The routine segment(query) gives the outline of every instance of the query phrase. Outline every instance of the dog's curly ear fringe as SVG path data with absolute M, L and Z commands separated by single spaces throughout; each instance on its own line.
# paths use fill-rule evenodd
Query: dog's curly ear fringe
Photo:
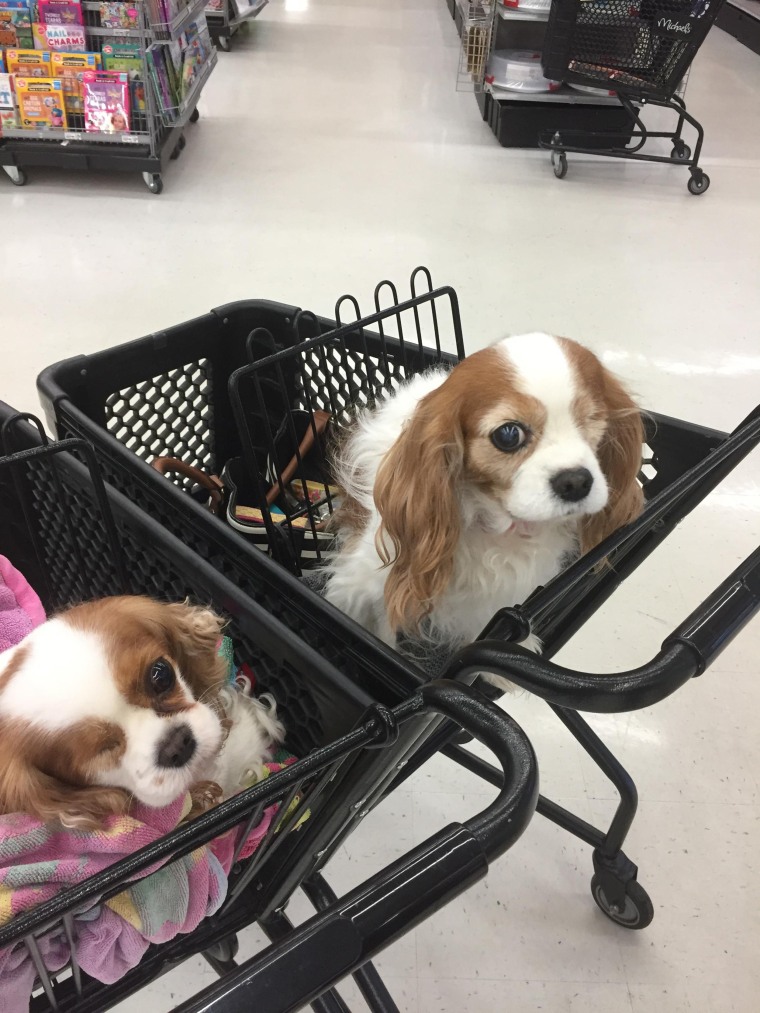
M 207 699 L 209 693 L 221 688 L 226 682 L 227 673 L 225 661 L 217 655 L 217 646 L 226 621 L 207 608 L 185 602 L 166 606 L 167 613 L 171 618 L 171 623 L 166 630 L 172 641 L 183 676 L 187 681 L 196 699 Z
M 609 498 L 606 507 L 598 513 L 584 518 L 581 528 L 581 551 L 585 553 L 596 546 L 617 529 L 638 517 L 643 507 L 643 493 L 637 478 L 641 468 L 645 433 L 640 410 L 620 382 L 605 369 L 603 395 L 609 418 L 609 424 L 597 454 L 603 472 L 609 486 Z
M 455 549 L 460 535 L 461 519 L 456 489 L 463 467 L 463 440 L 461 434 L 452 431 L 451 420 L 436 410 L 437 390 L 424 399 L 379 468 L 374 486 L 374 500 L 382 519 L 376 537 L 376 549 L 385 566 L 391 568 L 384 589 L 387 616 L 393 631 L 416 635 L 422 621 L 432 610 L 436 601 L 449 584 L 452 575 Z

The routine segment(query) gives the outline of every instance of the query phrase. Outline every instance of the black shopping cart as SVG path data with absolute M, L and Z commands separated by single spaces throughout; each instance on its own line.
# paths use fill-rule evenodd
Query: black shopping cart
M 0 926 L 0 952 L 18 946 L 37 978 L 31 1010 L 84 1012 L 107 1009 L 194 954 L 202 953 L 227 987 L 241 972 L 235 961 L 237 931 L 257 921 L 273 944 L 244 965 L 248 987 L 255 990 L 257 1010 L 282 1013 L 311 1004 L 318 1013 L 345 1013 L 347 1008 L 332 986 L 351 973 L 375 1012 L 398 1010 L 368 959 L 483 875 L 491 861 L 516 842 L 532 816 L 537 796 L 537 771 L 531 745 L 514 722 L 468 686 L 440 681 L 423 687 L 392 709 L 383 707 L 188 548 L 115 491 L 104 487 L 90 446 L 78 439 L 49 444 L 32 418 L 18 416 L 0 402 L 0 552 L 28 577 L 49 611 L 88 598 L 117 593 L 143 593 L 174 601 L 186 596 L 211 605 L 227 617 L 238 657 L 253 666 L 258 685 L 276 695 L 287 727 L 289 748 L 303 758 L 138 852 Z M 443 719 L 465 730 L 491 749 L 504 769 L 495 801 L 465 824 L 451 825 L 338 900 L 322 872 L 341 841 L 387 790 L 389 782 Z M 109 898 L 124 891 L 134 877 L 160 863 L 172 863 L 233 828 L 245 826 L 244 838 L 276 801 L 283 819 L 273 819 L 253 856 L 233 863 L 225 903 L 193 931 L 148 949 L 141 962 L 113 984 L 102 984 L 83 967 L 77 953 L 85 921 Z M 319 913 L 295 929 L 283 910 L 293 892 L 301 886 Z M 45 965 L 53 938 L 63 943 L 69 956 L 59 968 Z M 15 1013 L 26 1006 L 8 1006 L 11 979 L 3 977 L 3 1009 Z M 12 976 L 20 958 L 5 965 Z
M 711 178 L 698 166 L 705 132 L 700 124 L 686 109 L 685 103 L 678 90 L 697 52 L 722 7 L 723 0 L 553 0 L 541 60 L 546 77 L 585 89 L 603 89 L 615 94 L 631 119 L 631 128 L 619 135 L 563 131 L 541 137 L 539 146 L 550 149 L 555 176 L 562 178 L 567 174 L 567 152 L 685 165 L 689 168 L 688 191 L 696 196 L 706 192 Z M 668 110 L 676 115 L 676 127 L 670 131 L 648 130 L 641 117 L 641 108 L 647 104 Z M 657 138 L 669 139 L 673 146 L 669 157 L 642 151 L 648 140 Z M 682 135 L 685 122 L 698 132 L 693 154 Z M 598 146 L 606 137 L 610 146 Z M 592 137 L 596 145 L 588 146 Z
M 285 483 L 278 446 L 285 436 L 299 458 L 301 439 L 310 430 L 318 454 L 317 413 L 329 413 L 338 423 L 351 408 L 436 363 L 454 363 L 465 354 L 457 297 L 451 288 L 434 289 L 428 272 L 419 268 L 411 278 L 411 298 L 402 301 L 394 284 L 385 281 L 376 287 L 374 312 L 364 318 L 354 297 L 339 299 L 333 321 L 291 306 L 261 301 L 238 302 L 125 345 L 50 366 L 38 381 L 50 422 L 61 437 L 76 435 L 91 441 L 107 479 L 339 669 L 352 683 L 387 705 L 393 705 L 424 683 L 431 674 L 410 658 L 388 648 L 324 600 L 302 576 L 305 531 L 313 536 L 311 550 L 319 562 L 321 514 L 330 501 L 329 480 L 318 499 L 293 505 L 290 526 L 268 516 L 267 491 Z M 637 880 L 637 869 L 621 849 L 638 807 L 635 782 L 577 711 L 622 711 L 654 704 L 701 670 L 757 609 L 758 552 L 719 589 L 713 625 L 702 626 L 699 617 L 712 615 L 713 599 L 669 640 L 651 664 L 619 676 L 593 676 L 559 669 L 549 661 L 686 516 L 760 441 L 760 411 L 756 411 L 729 435 L 657 414 L 646 416 L 647 441 L 641 475 L 648 506 L 638 521 L 617 533 L 522 603 L 507 602 L 478 640 L 453 659 L 437 659 L 437 674 L 495 672 L 541 696 L 618 791 L 621 801 L 608 829 L 598 829 L 550 799 L 540 796 L 537 811 L 593 847 L 592 896 L 609 918 L 629 928 L 644 928 L 654 915 L 651 901 Z M 241 458 L 268 532 L 267 554 L 195 499 L 198 492 L 189 478 L 166 479 L 149 465 L 154 458 L 170 455 L 210 474 L 220 472 L 229 459 Z M 441 726 L 397 775 L 398 783 L 438 750 L 491 783 L 499 783 L 500 773 L 464 747 L 450 726 Z M 516 646 L 532 630 L 546 646 L 540 660 Z M 308 415 L 307 430 L 291 428 L 294 411 Z

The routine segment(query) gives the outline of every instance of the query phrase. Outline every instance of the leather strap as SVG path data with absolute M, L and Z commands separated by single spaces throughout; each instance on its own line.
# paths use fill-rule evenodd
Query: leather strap
M 283 470 L 278 481 L 268 491 L 266 497 L 267 506 L 273 505 L 284 487 L 289 484 L 294 476 L 299 464 L 299 455 L 302 462 L 314 446 L 316 438 L 324 433 L 331 419 L 331 413 L 321 410 L 317 410 L 312 413 L 313 423 L 311 419 L 298 449 L 298 455 L 294 455 L 290 461 Z
M 194 482 L 209 492 L 209 509 L 212 514 L 217 514 L 222 501 L 224 486 L 217 475 L 208 475 L 202 471 L 178 459 L 170 457 L 158 457 L 152 461 L 151 466 L 162 475 L 166 476 L 172 473 L 178 473 Z

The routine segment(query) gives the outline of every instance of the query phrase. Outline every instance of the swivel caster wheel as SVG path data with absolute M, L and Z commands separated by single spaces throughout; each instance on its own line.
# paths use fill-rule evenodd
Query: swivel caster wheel
M 153 174 L 145 172 L 143 176 L 144 181 L 150 192 L 157 195 L 162 193 L 163 189 L 163 182 L 160 174 Z
M 600 910 L 615 923 L 625 928 L 632 929 L 642 929 L 650 924 L 654 916 L 654 911 L 652 903 L 647 893 L 635 879 L 624 885 L 625 893 L 623 898 L 612 902 L 608 897 L 600 876 L 596 874 L 591 879 L 591 890 L 593 898 Z
M 692 152 L 689 146 L 680 140 L 675 140 L 673 149 L 672 149 L 670 157 L 682 161 L 688 161 L 691 157 Z
M 200 119 L 200 114 L 196 106 L 196 109 L 195 107 L 189 117 L 189 123 L 195 123 Z
M 555 175 L 559 180 L 566 176 L 568 168 L 567 158 L 565 152 L 559 152 L 553 151 L 551 158 L 553 170 Z
M 170 157 L 172 160 L 176 160 L 184 149 L 186 145 L 186 141 L 184 135 L 180 135 L 176 145 Z
M 14 166 L 7 166 L 5 169 L 13 185 L 18 186 L 22 186 L 26 185 L 28 178 L 25 171 L 21 168 Z
M 693 195 L 701 195 L 710 187 L 710 177 L 700 170 L 691 176 L 687 185 L 689 192 Z
M 217 44 L 220 50 L 224 52 L 230 52 L 231 48 L 231 40 L 229 36 L 222 36 L 220 35 L 217 40 Z

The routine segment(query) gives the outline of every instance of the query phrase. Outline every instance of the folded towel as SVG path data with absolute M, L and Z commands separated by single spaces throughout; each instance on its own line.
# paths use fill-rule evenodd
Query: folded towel
M 7 558 L 0 554 L 0 652 L 7 650 L 20 642 L 37 626 L 45 621 L 45 613 L 39 598 L 19 571 L 15 569 Z

